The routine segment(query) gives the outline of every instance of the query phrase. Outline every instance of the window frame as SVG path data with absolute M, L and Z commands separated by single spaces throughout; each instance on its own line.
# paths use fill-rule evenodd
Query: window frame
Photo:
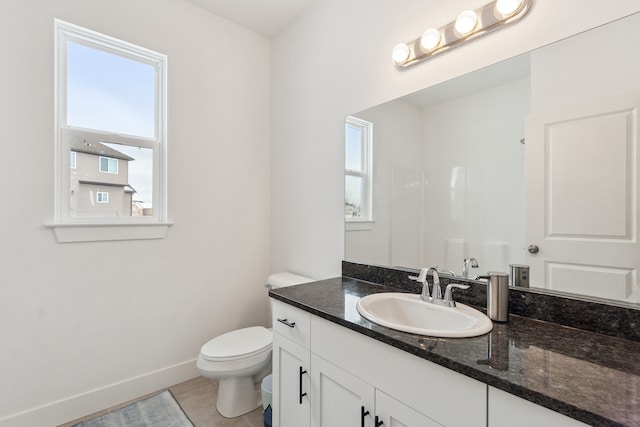
M 55 41 L 55 81 L 55 209 L 52 227 L 59 242 L 74 241 L 119 240 L 154 238 L 164 238 L 170 224 L 167 220 L 167 128 L 167 79 L 168 59 L 166 55 L 60 20 L 54 19 Z M 120 56 L 152 66 L 155 70 L 155 128 L 153 137 L 142 137 L 71 126 L 67 124 L 67 42 L 72 42 Z M 112 143 L 151 149 L 153 160 L 152 180 L 153 184 L 153 215 L 146 217 L 77 217 L 71 215 L 70 202 L 70 153 L 71 142 L 74 138 L 89 142 Z M 112 227 L 110 238 L 105 239 L 104 227 Z M 92 230 L 96 230 L 97 237 L 92 237 Z M 69 232 L 73 227 L 78 230 Z M 63 235 L 70 234 L 70 238 Z
M 118 168 L 118 159 L 110 157 L 104 156 L 99 156 L 99 172 L 104 173 L 114 174 L 118 174 L 119 173 Z M 102 165 L 102 161 L 103 159 L 107 160 L 107 166 L 106 170 L 103 170 Z M 114 170 L 111 170 L 111 165 L 115 163 L 115 167 Z
M 98 191 L 100 192 L 96 192 L 96 203 L 101 203 L 108 204 L 109 202 L 109 194 L 108 192 Z
M 367 121 L 353 116 L 347 116 L 345 120 L 345 148 L 346 146 L 346 126 L 351 125 L 362 129 L 361 151 L 363 171 L 357 171 L 346 168 L 346 158 L 345 161 L 345 202 L 346 204 L 346 180 L 347 176 L 351 176 L 358 177 L 363 179 L 363 186 L 362 215 L 359 217 L 345 217 L 345 223 L 374 223 L 373 206 L 373 172 L 372 168 L 373 162 L 373 123 Z

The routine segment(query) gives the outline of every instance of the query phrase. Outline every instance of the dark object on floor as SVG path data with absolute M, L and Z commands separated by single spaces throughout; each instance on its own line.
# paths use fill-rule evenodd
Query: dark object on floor
M 265 411 L 264 412 L 264 427 L 272 427 L 272 410 L 271 405 L 268 405 Z

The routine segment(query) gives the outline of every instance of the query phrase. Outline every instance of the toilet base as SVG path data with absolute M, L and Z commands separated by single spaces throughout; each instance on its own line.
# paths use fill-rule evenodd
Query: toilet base
M 255 378 L 251 376 L 247 377 L 235 377 L 221 378 L 219 381 L 218 397 L 216 406 L 219 413 L 226 418 L 232 418 L 240 416 L 249 412 L 261 406 L 261 395 L 255 382 Z

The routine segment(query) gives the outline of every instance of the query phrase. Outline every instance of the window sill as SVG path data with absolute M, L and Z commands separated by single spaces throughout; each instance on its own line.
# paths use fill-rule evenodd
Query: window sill
M 53 229 L 57 240 L 60 243 L 92 242 L 105 241 L 141 240 L 154 239 L 162 239 L 166 237 L 168 229 L 173 223 L 155 223 L 151 224 L 53 224 L 47 226 Z
M 370 220 L 345 220 L 345 231 L 363 231 L 372 230 L 376 221 Z

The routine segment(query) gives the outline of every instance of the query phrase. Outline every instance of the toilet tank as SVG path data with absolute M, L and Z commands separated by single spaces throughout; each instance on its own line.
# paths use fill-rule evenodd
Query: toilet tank
M 270 289 L 274 288 L 278 288 L 316 281 L 313 279 L 288 272 L 281 272 L 279 273 L 274 273 L 268 277 L 266 286 Z

